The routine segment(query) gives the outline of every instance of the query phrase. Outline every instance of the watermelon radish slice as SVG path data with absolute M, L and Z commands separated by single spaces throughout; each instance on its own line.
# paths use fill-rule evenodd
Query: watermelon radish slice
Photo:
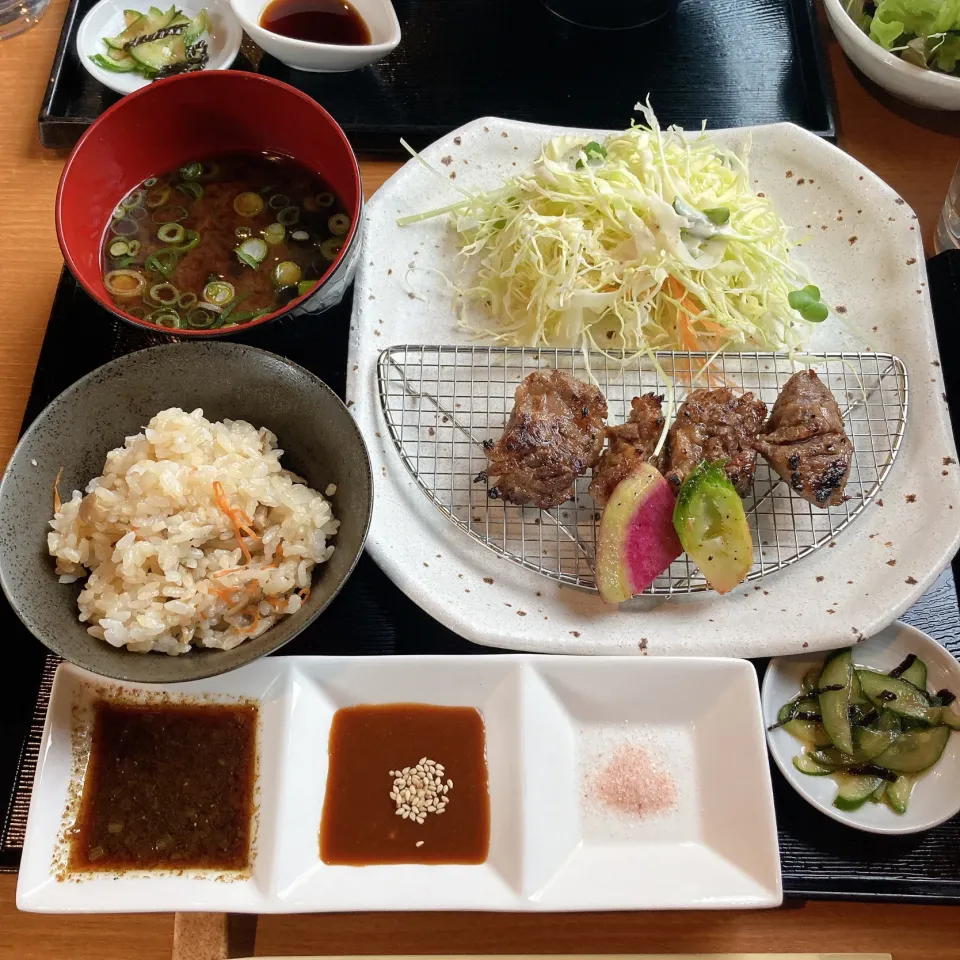
M 618 484 L 601 514 L 596 553 L 596 583 L 602 599 L 610 603 L 622 602 L 641 592 L 682 553 L 682 548 L 673 524 L 675 497 L 665 478 L 651 465 L 645 463 Z

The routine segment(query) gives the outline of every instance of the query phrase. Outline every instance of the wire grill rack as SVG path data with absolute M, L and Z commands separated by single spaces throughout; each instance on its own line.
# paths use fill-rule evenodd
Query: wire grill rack
M 548 511 L 489 499 L 483 440 L 499 438 L 512 408 L 514 390 L 532 371 L 557 368 L 585 380 L 592 375 L 607 398 L 610 425 L 625 421 L 632 398 L 646 392 L 667 393 L 666 375 L 671 379 L 678 406 L 691 384 L 751 391 L 771 408 L 783 384 L 800 366 L 786 356 L 773 353 L 721 353 L 702 373 L 710 354 L 690 352 L 661 352 L 652 360 L 595 352 L 586 357 L 580 350 L 466 346 L 396 345 L 381 352 L 378 362 L 378 390 L 389 432 L 404 463 L 421 489 L 463 532 L 492 551 L 542 575 L 568 585 L 594 590 L 595 535 L 600 511 L 587 492 L 590 474 L 577 480 L 574 499 Z M 762 457 L 758 458 L 752 493 L 743 502 L 754 538 L 754 565 L 747 580 L 754 581 L 796 562 L 833 539 L 860 514 L 879 489 L 897 456 L 905 428 L 908 400 L 908 375 L 900 358 L 886 353 L 828 353 L 815 356 L 813 366 L 838 400 L 855 451 L 844 504 L 823 511 L 796 497 Z M 649 586 L 647 594 L 693 593 L 709 588 L 699 571 L 684 553 Z

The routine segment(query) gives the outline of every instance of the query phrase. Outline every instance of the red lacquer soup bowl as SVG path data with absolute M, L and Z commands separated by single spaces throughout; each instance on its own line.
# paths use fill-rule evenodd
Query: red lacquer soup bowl
M 135 325 L 176 337 L 217 336 L 234 333 L 288 315 L 317 314 L 340 302 L 353 277 L 360 256 L 362 191 L 357 160 L 342 129 L 320 105 L 290 85 L 251 73 L 235 71 L 206 71 L 159 80 L 129 95 L 105 112 L 82 136 L 67 161 L 57 190 L 56 219 L 58 238 L 66 263 L 88 294 L 110 312 Z M 351 220 L 341 249 L 314 287 L 277 310 L 244 323 L 214 329 L 170 328 L 128 313 L 111 298 L 104 285 L 101 244 L 117 204 L 147 179 L 189 163 L 228 153 L 266 153 L 287 156 L 322 177 L 341 200 Z

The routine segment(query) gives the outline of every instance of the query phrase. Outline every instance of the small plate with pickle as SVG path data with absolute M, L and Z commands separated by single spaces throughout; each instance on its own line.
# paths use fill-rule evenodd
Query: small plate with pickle
M 779 769 L 796 790 L 823 813 L 854 828 L 881 834 L 909 834 L 929 829 L 960 813 L 960 664 L 944 647 L 918 629 L 896 622 L 863 644 L 821 655 L 773 658 L 763 680 L 762 699 L 768 746 Z

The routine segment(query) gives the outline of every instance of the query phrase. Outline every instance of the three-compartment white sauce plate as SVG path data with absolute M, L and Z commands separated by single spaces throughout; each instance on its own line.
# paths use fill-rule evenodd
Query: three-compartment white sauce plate
M 267 658 L 224 676 L 167 687 L 150 687 L 149 697 L 165 694 L 178 701 L 230 702 L 246 697 L 259 703 L 257 806 L 250 870 L 233 876 L 201 871 L 63 874 L 65 812 L 84 772 L 75 755 L 78 727 L 95 699 L 118 696 L 136 701 L 148 696 L 64 664 L 58 670 L 42 740 L 17 891 L 19 909 L 44 912 L 112 912 L 196 910 L 267 913 L 368 910 L 497 910 L 520 911 L 765 907 L 779 905 L 782 896 L 775 817 L 755 672 L 747 661 L 700 658 L 635 659 L 504 656 L 423 657 Z M 488 859 L 481 865 L 332 866 L 320 861 L 318 840 L 328 765 L 327 739 L 336 709 L 362 703 L 426 703 L 477 708 L 484 718 L 490 806 L 490 841 Z M 585 787 L 598 763 L 623 743 L 641 745 L 673 785 L 672 804 L 641 819 L 595 805 Z M 384 770 L 384 803 L 392 780 Z M 456 790 L 445 813 L 455 816 Z M 409 823 L 412 844 L 418 827 Z
M 917 218 L 899 196 L 860 163 L 809 132 L 789 124 L 709 132 L 724 147 L 739 147 L 751 139 L 750 167 L 755 189 L 769 196 L 796 238 L 806 238 L 797 254 L 834 312 L 817 330 L 808 352 L 890 353 L 902 361 L 910 380 L 909 411 L 898 455 L 871 503 L 845 529 L 797 562 L 723 596 L 707 592 L 678 596 L 643 596 L 617 608 L 603 603 L 596 593 L 557 582 L 499 556 L 457 527 L 423 494 L 394 443 L 379 397 L 378 366 L 386 349 L 396 345 L 441 345 L 466 349 L 477 342 L 459 327 L 448 279 L 461 280 L 455 231 L 444 216 L 400 228 L 397 218 L 440 208 L 460 197 L 442 181 L 455 176 L 456 185 L 470 191 L 490 189 L 533 165 L 545 140 L 568 132 L 596 140 L 603 132 L 571 130 L 486 117 L 458 129 L 422 152 L 441 177 L 411 160 L 379 189 L 366 210 L 367 243 L 357 279 L 350 335 L 347 398 L 369 446 L 378 492 L 367 546 L 377 562 L 406 594 L 447 627 L 475 642 L 513 649 L 554 653 L 767 656 L 836 648 L 880 630 L 913 604 L 932 583 L 960 545 L 960 473 L 946 404 Z

